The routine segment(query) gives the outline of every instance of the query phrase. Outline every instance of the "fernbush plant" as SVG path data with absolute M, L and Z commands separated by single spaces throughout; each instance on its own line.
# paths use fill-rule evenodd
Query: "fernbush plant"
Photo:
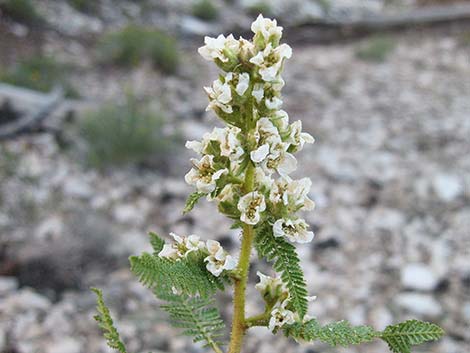
M 307 133 L 303 132 L 300 120 L 290 123 L 287 113 L 282 110 L 281 88 L 284 84 L 281 74 L 285 60 L 291 58 L 292 50 L 287 44 L 280 44 L 282 29 L 275 20 L 265 19 L 260 15 L 252 25 L 253 40 L 236 39 L 231 35 L 205 39 L 205 44 L 198 52 L 206 59 L 214 62 L 222 71 L 218 79 L 205 89 L 209 99 L 208 110 L 212 110 L 227 125 L 204 135 L 201 141 L 188 141 L 186 146 L 200 155 L 200 159 L 192 159 L 193 168 L 186 174 L 185 180 L 197 190 L 188 199 L 184 211 L 189 213 L 201 197 L 215 203 L 220 213 L 233 221 L 232 228 L 241 228 L 240 251 L 237 259 L 225 251 L 216 240 L 202 241 L 197 235 L 181 236 L 172 233 L 174 241 L 169 244 L 153 233 L 150 238 L 154 253 L 131 257 L 131 268 L 142 283 L 153 291 L 157 297 L 167 303 L 161 307 L 169 313 L 171 323 L 180 328 L 196 342 L 200 341 L 217 352 L 240 353 L 246 331 L 255 326 L 265 327 L 275 334 L 279 332 L 300 342 L 322 341 L 332 346 L 347 346 L 382 339 L 394 353 L 409 353 L 412 345 L 440 338 L 444 331 L 435 324 L 413 320 L 389 326 L 383 331 L 377 331 L 368 326 L 353 326 L 345 320 L 324 325 L 308 313 L 309 301 L 315 298 L 308 296 L 306 283 L 295 245 L 309 243 L 315 237 L 305 220 L 299 217 L 298 212 L 312 210 L 315 203 L 307 197 L 311 184 L 310 178 L 292 179 L 289 175 L 296 169 L 297 163 L 294 154 L 315 140 Z M 259 272 L 260 281 L 255 286 L 266 304 L 264 310 L 251 316 L 246 313 L 245 297 L 252 247 L 256 248 L 259 257 L 270 261 L 279 276 L 271 277 Z M 214 293 L 227 287 L 233 287 L 233 312 L 230 341 L 227 348 L 222 341 L 224 324 L 214 304 Z M 110 346 L 122 352 L 126 352 L 102 299 L 101 292 L 97 291 L 99 313 L 97 318 L 105 332 Z

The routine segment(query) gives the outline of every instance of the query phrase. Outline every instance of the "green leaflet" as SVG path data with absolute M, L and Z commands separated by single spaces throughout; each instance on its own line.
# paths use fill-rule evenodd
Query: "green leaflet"
M 171 294 L 175 290 L 187 295 L 199 295 L 202 297 L 207 297 L 215 292 L 224 288 L 224 281 L 227 278 L 216 277 L 206 270 L 203 259 L 205 255 L 198 253 L 194 253 L 188 254 L 187 258 L 175 261 L 158 257 L 157 255 L 144 253 L 140 256 L 130 256 L 131 270 L 139 279 L 141 283 L 151 289 L 160 293 L 166 292 Z
M 338 322 L 328 324 L 322 327 L 315 318 L 303 323 L 297 323 L 283 328 L 286 336 L 292 337 L 298 340 L 313 341 L 319 340 L 332 346 L 336 346 L 340 345 L 345 347 L 371 341 L 378 335 L 370 326 L 353 326 L 348 322 L 343 320 Z
M 149 233 L 150 241 L 151 245 L 154 251 L 154 255 L 158 255 L 158 253 L 162 250 L 165 243 L 165 241 L 159 237 L 156 233 L 152 232 Z
M 291 298 L 290 302 L 302 319 L 307 312 L 308 306 L 307 296 L 308 294 L 305 279 L 295 247 L 283 239 L 274 237 L 272 233 L 272 227 L 267 223 L 256 229 L 255 245 L 260 257 L 264 257 L 269 261 L 274 262 L 273 267 L 276 271 L 280 273 L 281 279 L 288 289 Z
M 378 332 L 367 326 L 353 326 L 347 321 L 341 321 L 321 326 L 316 319 L 312 319 L 304 323 L 298 323 L 283 327 L 285 335 L 293 338 L 297 340 L 312 341 L 318 340 L 333 346 L 341 345 L 345 347 L 362 343 L 369 342 L 376 338 L 380 338 L 386 342 L 393 353 L 411 353 L 411 346 L 438 339 L 445 333 L 440 327 L 431 323 L 415 320 L 410 320 L 397 324 L 388 326 L 383 332 Z
M 114 325 L 110 312 L 104 301 L 102 293 L 99 289 L 91 288 L 91 289 L 97 296 L 97 307 L 98 315 L 95 315 L 94 318 L 98 323 L 100 328 L 103 330 L 105 338 L 109 347 L 114 349 L 121 353 L 127 353 L 124 343 L 121 341 L 120 336 L 117 330 Z
M 168 304 L 161 306 L 169 315 L 171 323 L 175 327 L 184 329 L 183 335 L 193 336 L 193 341 L 198 342 L 203 341 L 205 346 L 211 346 L 216 352 L 219 344 L 218 338 L 223 335 L 221 331 L 226 327 L 216 307 L 210 307 L 213 303 L 212 299 L 196 297 L 192 298 L 182 295 L 174 295 L 167 298 Z
M 402 323 L 388 326 L 381 334 L 380 338 L 386 342 L 393 353 L 411 353 L 411 345 L 417 345 L 429 341 L 437 340 L 444 335 L 444 330 L 438 326 L 434 324 L 417 320 L 409 320 Z
M 188 197 L 186 201 L 185 206 L 183 210 L 183 214 L 187 214 L 188 213 L 192 210 L 199 200 L 201 198 L 207 195 L 201 192 L 192 192 Z

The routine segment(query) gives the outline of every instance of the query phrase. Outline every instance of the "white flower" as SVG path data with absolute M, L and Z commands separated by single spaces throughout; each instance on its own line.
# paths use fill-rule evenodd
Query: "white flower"
M 253 88 L 252 93 L 252 95 L 258 103 L 260 103 L 264 96 L 264 85 L 259 83 L 256 83 Z
M 220 243 L 214 240 L 207 240 L 206 244 L 209 255 L 203 260 L 208 263 L 206 266 L 207 270 L 217 277 L 225 270 L 232 270 L 236 268 L 236 262 L 234 258 L 230 255 L 221 247 Z
M 269 175 L 265 174 L 262 168 L 260 167 L 256 167 L 255 170 L 254 176 L 255 182 L 255 186 L 259 189 L 265 187 L 269 189 L 273 185 L 274 181 Z
M 263 37 L 266 42 L 272 39 L 278 42 L 282 35 L 283 28 L 277 25 L 277 21 L 265 18 L 260 14 L 255 21 L 251 24 L 251 29 L 255 35 L 259 34 Z
M 199 48 L 198 51 L 201 56 L 205 59 L 211 61 L 217 59 L 224 63 L 228 61 L 227 53 L 232 56 L 237 55 L 240 49 L 239 46 L 240 46 L 239 41 L 234 39 L 233 35 L 225 36 L 221 34 L 217 38 L 213 38 L 206 36 L 204 39 L 205 46 Z
M 185 181 L 190 185 L 195 185 L 198 191 L 205 193 L 209 193 L 215 190 L 216 182 L 222 175 L 227 173 L 228 171 L 226 168 L 217 170 L 215 169 L 213 160 L 214 156 L 210 155 L 205 155 L 199 161 L 196 159 L 192 159 L 193 167 L 185 176 Z
M 292 220 L 283 218 L 276 221 L 273 226 L 273 233 L 275 237 L 285 237 L 292 242 L 303 243 L 307 243 L 313 240 L 314 234 L 312 231 L 307 231 L 308 225 L 303 219 Z
M 263 144 L 263 145 L 259 147 L 255 150 L 251 152 L 250 153 L 250 157 L 253 162 L 258 163 L 262 162 L 267 156 L 269 153 L 270 149 L 269 144 Z
M 220 142 L 221 154 L 223 156 L 229 157 L 230 159 L 235 160 L 239 159 L 244 152 L 240 142 L 237 137 L 241 130 L 237 127 L 228 127 L 224 129 L 224 133 L 219 136 L 218 141 Z
M 286 44 L 283 44 L 273 49 L 271 43 L 268 44 L 265 49 L 250 59 L 250 62 L 254 64 L 259 67 L 259 72 L 263 80 L 267 82 L 275 81 L 282 67 L 283 61 L 291 57 L 292 53 L 291 47 Z
M 292 180 L 289 178 L 280 178 L 272 185 L 269 196 L 269 200 L 274 204 L 281 203 L 289 207 L 291 211 L 296 211 L 300 209 L 311 210 L 314 208 L 315 204 L 308 196 L 312 183 L 309 178 L 306 177 L 299 180 Z
M 260 220 L 260 213 L 264 211 L 266 207 L 264 196 L 257 191 L 253 191 L 241 197 L 238 203 L 237 207 L 241 214 L 240 220 L 244 223 L 253 225 L 257 224 Z
M 283 131 L 288 128 L 289 118 L 287 113 L 283 110 L 279 110 L 275 112 L 274 112 L 271 118 L 271 120 L 276 127 L 277 127 L 279 131 Z
M 280 278 L 278 277 L 272 277 L 265 275 L 258 271 L 257 274 L 261 280 L 254 287 L 260 292 L 263 297 L 266 296 L 270 298 L 274 298 L 279 297 L 282 293 L 286 291 L 286 290 Z
M 190 252 L 197 251 L 204 248 L 204 244 L 197 235 L 190 235 L 187 237 L 181 237 L 174 233 L 169 233 L 175 241 L 173 244 L 165 244 L 162 249 L 157 256 L 175 260 L 183 257 L 187 256 Z
M 205 147 L 203 143 L 199 141 L 193 140 L 189 141 L 188 140 L 185 144 L 186 149 L 190 149 L 199 154 L 202 154 Z
M 271 146 L 279 142 L 282 142 L 280 137 L 279 132 L 270 119 L 266 117 L 261 117 L 257 122 L 255 132 L 255 139 L 259 147 L 250 153 L 251 160 L 256 163 L 260 163 L 267 158 L 272 149 Z
M 289 141 L 292 145 L 296 146 L 296 150 L 298 151 L 302 150 L 303 147 L 305 143 L 314 143 L 314 138 L 309 134 L 305 132 L 302 132 L 302 124 L 301 120 L 297 120 L 299 121 L 296 121 L 290 125 L 291 132 L 289 137 Z
M 261 164 L 263 169 L 266 173 L 271 174 L 276 171 L 283 177 L 287 178 L 289 174 L 296 170 L 297 166 L 297 161 L 294 156 L 286 151 L 286 145 L 288 146 L 288 144 L 281 144 L 277 144 L 278 148 L 275 149 L 275 153 L 271 152 L 271 153 Z M 270 151 L 273 151 L 272 147 Z
M 239 96 L 241 96 L 245 93 L 249 86 L 249 83 L 250 77 L 248 73 L 243 73 L 238 75 L 238 82 L 235 90 Z
M 229 104 L 232 100 L 232 95 L 231 88 L 229 83 L 233 76 L 233 73 L 228 73 L 225 77 L 225 83 L 218 79 L 214 81 L 211 87 L 204 87 L 204 89 L 208 95 L 210 100 L 208 105 L 205 111 L 211 110 L 215 110 L 219 108 L 226 113 L 232 113 L 233 111 L 232 106 Z
M 268 109 L 273 110 L 277 110 L 282 106 L 283 102 L 281 99 L 275 96 L 270 99 L 266 99 L 265 101 L 265 105 Z
M 234 195 L 233 184 L 228 184 L 224 186 L 224 187 L 217 196 L 216 198 L 218 202 L 232 201 L 234 197 Z
M 296 317 L 297 315 L 293 312 L 285 308 L 288 302 L 286 298 L 280 305 L 276 305 L 271 312 L 271 317 L 268 326 L 269 330 L 273 331 L 277 328 L 281 328 L 283 326 L 287 324 L 294 324 L 296 321 Z

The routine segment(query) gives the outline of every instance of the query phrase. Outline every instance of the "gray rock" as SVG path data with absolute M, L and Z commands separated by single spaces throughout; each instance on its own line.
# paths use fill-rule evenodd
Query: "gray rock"
M 52 215 L 42 221 L 39 225 L 36 230 L 36 234 L 37 239 L 41 240 L 50 239 L 56 239 L 60 237 L 63 233 L 64 229 L 64 225 L 60 216 Z
M 462 182 L 458 176 L 450 174 L 446 174 L 437 174 L 432 181 L 432 186 L 434 191 L 441 201 L 446 202 L 450 202 L 454 201 L 461 195 L 463 191 L 463 187 Z
M 401 273 L 401 282 L 404 288 L 407 288 L 415 290 L 428 291 L 432 290 L 437 286 L 439 279 L 431 269 L 430 267 L 423 264 L 417 263 L 412 264 L 407 264 L 403 269 Z
M 18 288 L 18 280 L 14 277 L 6 277 L 0 276 L 0 296 L 4 296 L 14 291 Z
M 22 289 L 22 290 L 8 297 L 0 302 L 0 311 L 3 312 L 31 311 L 45 311 L 50 308 L 51 302 L 45 297 L 35 292 L 31 289 Z
M 439 302 L 429 294 L 411 293 L 401 293 L 395 298 L 395 302 L 402 308 L 419 316 L 435 318 L 440 316 L 442 313 L 442 308 Z
M 80 198 L 85 199 L 89 199 L 94 193 L 92 188 L 87 182 L 82 179 L 78 177 L 69 177 L 71 178 L 66 178 L 63 187 L 63 191 L 67 196 Z
M 58 340 L 50 342 L 46 347 L 45 352 L 48 353 L 80 353 L 81 351 L 82 346 L 80 342 L 74 338 L 70 337 L 66 337 L 64 338 L 59 338 Z

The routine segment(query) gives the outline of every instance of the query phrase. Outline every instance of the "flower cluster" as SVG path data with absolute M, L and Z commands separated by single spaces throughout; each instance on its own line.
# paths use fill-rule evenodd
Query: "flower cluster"
M 231 35 L 214 38 L 206 37 L 204 46 L 198 49 L 204 59 L 215 62 L 223 72 L 210 87 L 204 87 L 209 99 L 207 110 L 212 110 L 226 124 L 226 128 L 216 128 L 211 132 L 204 135 L 201 141 L 188 141 L 186 147 L 200 154 L 200 159 L 192 159 L 193 168 L 186 174 L 185 181 L 196 188 L 197 192 L 206 195 L 209 201 L 215 201 L 223 214 L 242 223 L 255 226 L 264 222 L 270 222 L 275 237 L 282 237 L 292 242 L 305 243 L 311 241 L 314 235 L 308 228 L 307 222 L 296 215 L 297 210 L 313 210 L 314 204 L 308 197 L 311 181 L 307 178 L 294 180 L 289 176 L 297 168 L 297 161 L 293 154 L 303 148 L 305 144 L 314 142 L 313 136 L 303 131 L 301 120 L 290 123 L 288 114 L 281 108 L 283 103 L 281 93 L 284 82 L 281 76 L 285 60 L 291 58 L 292 50 L 287 44 L 280 44 L 282 29 L 276 22 L 260 15 L 251 26 L 254 36 L 251 41 L 241 38 L 237 40 Z M 246 193 L 242 184 L 250 167 L 254 171 L 255 189 Z
M 260 280 L 255 287 L 258 290 L 265 301 L 270 314 L 268 325 L 269 330 L 274 331 L 283 326 L 295 323 L 300 321 L 299 315 L 295 311 L 291 310 L 289 292 L 282 282 L 280 278 L 267 276 L 260 272 L 256 272 L 260 279 Z M 303 319 L 307 322 L 310 318 L 307 314 Z M 309 302 L 313 300 L 317 297 L 308 297 Z
M 174 233 L 170 233 L 174 240 L 174 243 L 164 245 L 158 256 L 176 261 L 186 257 L 193 252 L 200 252 L 205 255 L 204 262 L 207 262 L 206 266 L 207 270 L 217 277 L 224 271 L 230 271 L 235 269 L 236 265 L 236 260 L 223 249 L 219 242 L 213 240 L 209 240 L 205 243 L 196 235 L 190 235 L 186 237 L 179 236 Z

